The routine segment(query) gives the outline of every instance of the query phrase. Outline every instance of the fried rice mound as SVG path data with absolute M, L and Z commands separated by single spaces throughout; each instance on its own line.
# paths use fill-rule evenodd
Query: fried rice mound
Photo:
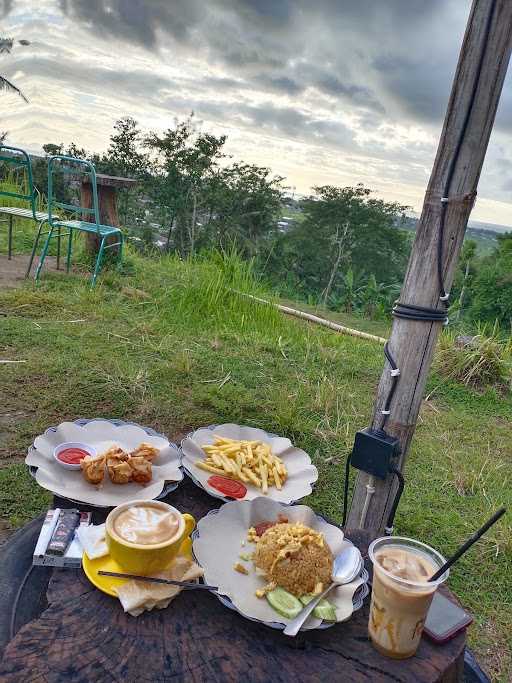
M 333 561 L 332 553 L 326 543 L 322 534 L 300 523 L 281 523 L 271 527 L 258 539 L 253 559 L 255 566 L 264 572 L 268 580 L 273 582 L 298 597 L 321 590 L 320 584 L 325 587 L 331 580 Z

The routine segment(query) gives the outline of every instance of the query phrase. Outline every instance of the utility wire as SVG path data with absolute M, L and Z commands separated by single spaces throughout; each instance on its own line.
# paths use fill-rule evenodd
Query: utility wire
M 390 407 L 398 384 L 400 373 L 399 369 L 389 349 L 389 342 L 386 342 L 384 349 L 384 353 L 387 360 L 391 367 L 391 371 L 392 383 L 384 407 L 381 411 L 383 418 L 381 430 L 385 432 L 385 427 L 390 414 Z
M 397 477 L 398 481 L 398 489 L 393 502 L 388 518 L 386 526 L 386 535 L 391 535 L 392 534 L 395 515 L 399 503 L 405 486 L 405 481 L 403 476 L 400 470 L 396 467 L 392 467 L 389 471 Z
M 349 479 L 350 465 L 352 453 L 349 453 L 347 457 L 345 468 L 344 494 L 343 505 L 343 510 L 342 527 L 345 528 L 346 522 L 348 497 Z

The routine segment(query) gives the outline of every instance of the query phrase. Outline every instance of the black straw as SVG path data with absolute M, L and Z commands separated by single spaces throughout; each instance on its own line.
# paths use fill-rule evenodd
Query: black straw
M 502 507 L 474 534 L 465 542 L 429 580 L 430 581 L 435 581 L 465 553 L 481 536 L 505 514 L 506 508 Z

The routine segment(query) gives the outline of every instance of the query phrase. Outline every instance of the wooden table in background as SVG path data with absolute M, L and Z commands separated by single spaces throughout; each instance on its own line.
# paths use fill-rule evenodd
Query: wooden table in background
M 117 205 L 117 191 L 122 188 L 127 189 L 134 187 L 138 182 L 138 180 L 102 174 L 96 174 L 99 210 L 101 224 L 114 227 L 120 227 Z M 87 208 L 92 208 L 92 190 L 90 182 L 88 182 L 87 176 L 83 176 L 81 187 L 81 205 Z M 99 248 L 99 241 L 96 235 L 92 233 L 87 233 L 86 247 L 88 252 L 96 254 Z M 88 215 L 84 220 L 88 220 L 92 221 L 92 216 Z M 117 237 L 113 236 L 109 241 L 117 241 Z
M 351 619 L 326 630 L 306 632 L 292 639 L 273 629 L 251 621 L 222 605 L 214 595 L 203 591 L 183 591 L 166 609 L 145 613 L 137 618 L 125 615 L 118 601 L 96 590 L 81 571 L 35 568 L 34 581 L 46 571 L 46 582 L 33 589 L 27 581 L 27 595 L 19 600 L 19 613 L 13 624 L 16 635 L 7 645 L 0 666 L 0 680 L 4 683 L 135 683 L 141 681 L 187 683 L 350 683 L 367 682 L 454 683 L 462 681 L 465 635 L 461 633 L 444 646 L 438 646 L 423 638 L 415 658 L 399 661 L 384 658 L 372 648 L 367 635 L 369 596 Z M 168 502 L 199 519 L 222 502 L 209 496 L 186 477 L 179 487 L 166 498 Z M 353 531 L 346 534 L 366 556 L 369 539 L 365 532 Z M 32 540 L 25 540 L 25 554 L 32 552 L 40 525 L 33 524 Z M 102 522 L 109 510 L 94 510 L 94 523 Z M 20 583 L 25 568 L 20 565 Z M 12 539 L 23 538 L 23 530 Z M 25 567 L 31 560 L 30 554 L 25 560 Z M 67 502 L 56 500 L 63 507 Z M 454 599 L 444 587 L 445 594 Z

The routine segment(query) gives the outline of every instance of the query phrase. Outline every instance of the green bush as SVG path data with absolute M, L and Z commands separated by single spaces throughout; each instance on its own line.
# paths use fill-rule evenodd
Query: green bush
M 490 329 L 484 325 L 479 327 L 479 334 L 472 337 L 458 337 L 455 332 L 446 331 L 441 335 L 435 360 L 434 367 L 443 375 L 469 386 L 477 388 L 485 388 L 491 386 L 504 390 L 510 390 L 512 386 L 512 341 L 503 339 L 500 335 L 498 325 Z

